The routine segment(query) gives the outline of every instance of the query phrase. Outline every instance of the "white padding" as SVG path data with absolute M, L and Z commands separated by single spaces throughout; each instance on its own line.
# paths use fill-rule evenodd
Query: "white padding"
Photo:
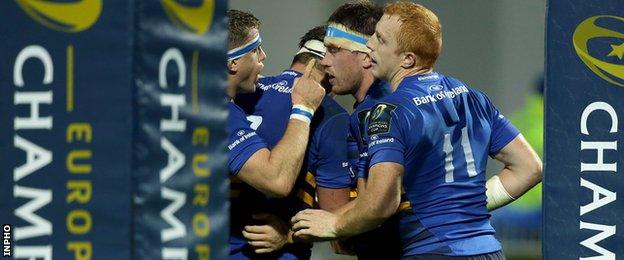
M 506 190 L 503 185 L 499 177 L 495 175 L 489 179 L 486 183 L 487 207 L 488 211 L 494 210 L 507 204 L 515 200 Z

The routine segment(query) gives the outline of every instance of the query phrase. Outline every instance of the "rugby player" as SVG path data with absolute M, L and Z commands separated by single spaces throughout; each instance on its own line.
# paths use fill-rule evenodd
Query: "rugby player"
M 315 113 L 311 126 L 310 142 L 299 179 L 290 196 L 285 199 L 266 199 L 263 213 L 253 216 L 258 220 L 258 224 L 246 226 L 243 234 L 256 253 L 272 253 L 276 258 L 281 258 L 285 255 L 292 255 L 300 259 L 309 259 L 310 244 L 293 244 L 290 229 L 290 219 L 297 211 L 316 206 L 315 199 L 317 196 L 319 208 L 331 211 L 349 201 L 350 187 L 353 181 L 350 173 L 347 155 L 347 145 L 345 137 L 348 131 L 348 113 L 327 94 Z M 324 74 L 322 66 L 318 63 L 325 53 L 323 41 L 325 34 L 325 26 L 319 26 L 310 30 L 301 38 L 298 51 L 294 57 L 290 68 L 275 76 L 260 78 L 256 93 L 237 96 L 236 101 L 245 112 L 259 136 L 271 147 L 281 138 L 286 128 L 292 103 L 290 91 L 302 75 L 308 62 L 315 60 L 317 65 L 312 69 L 314 73 Z M 256 209 L 261 207 L 255 204 Z
M 366 136 L 369 146 L 369 175 L 365 193 L 357 198 L 350 209 L 338 216 L 321 210 L 303 210 L 292 219 L 295 235 L 309 239 L 331 239 L 352 236 L 374 228 L 398 211 L 402 186 L 410 203 L 410 210 L 399 212 L 403 257 L 407 259 L 504 259 L 500 244 L 494 236 L 494 230 L 490 224 L 488 211 L 504 205 L 519 197 L 541 180 L 542 166 L 540 159 L 516 128 L 499 112 L 486 95 L 465 85 L 461 81 L 434 71 L 433 66 L 442 49 L 441 26 L 435 14 L 421 5 L 403 1 L 385 6 L 384 13 L 367 45 L 371 50 L 374 75 L 390 83 L 393 93 L 380 100 L 373 108 L 369 120 Z M 505 168 L 486 182 L 485 171 L 488 155 L 503 163 Z
M 269 150 L 267 145 L 250 126 L 250 122 L 246 118 L 244 111 L 233 102 L 229 102 L 229 117 L 228 121 L 229 141 L 229 158 L 228 163 L 230 176 L 235 176 L 235 180 L 232 185 L 239 181 L 250 186 L 263 194 L 276 197 L 283 197 L 289 194 L 300 171 L 308 140 L 310 125 L 314 111 L 320 104 L 326 92 L 311 72 L 315 64 L 311 62 L 308 66 L 291 92 L 292 108 L 286 129 L 281 139 Z M 229 10 L 227 14 L 229 19 L 229 50 L 227 54 L 228 80 L 227 93 L 233 100 L 237 92 L 254 92 L 259 73 L 261 72 L 266 55 L 262 49 L 259 30 L 260 24 L 259 20 L 251 14 L 236 10 Z M 241 237 L 240 231 L 245 223 L 237 223 L 236 218 L 232 218 L 230 243 L 232 255 L 247 242 Z M 238 205 L 236 201 L 232 201 L 232 217 L 242 217 L 252 215 L 244 205 Z
M 370 115 L 370 110 L 377 100 L 390 93 L 390 86 L 385 82 L 375 78 L 372 72 L 372 62 L 368 54 L 370 51 L 365 44 L 374 32 L 376 24 L 383 14 L 383 9 L 368 2 L 354 2 L 342 5 L 335 10 L 328 20 L 329 29 L 325 41 L 328 51 L 321 63 L 326 69 L 332 85 L 332 92 L 338 95 L 351 95 L 355 98 L 354 111 L 350 117 L 350 129 L 348 138 L 351 155 L 351 163 L 357 174 L 357 193 L 361 194 L 365 192 L 366 180 L 368 176 L 367 157 L 367 143 L 362 134 L 366 129 L 366 119 Z M 399 259 L 401 251 L 396 218 L 391 218 L 380 228 L 366 233 L 352 239 L 340 246 L 336 243 L 331 243 L 336 252 L 342 253 L 351 248 L 360 259 Z

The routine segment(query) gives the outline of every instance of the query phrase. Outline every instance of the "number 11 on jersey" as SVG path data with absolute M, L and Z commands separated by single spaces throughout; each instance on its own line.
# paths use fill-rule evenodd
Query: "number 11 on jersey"
M 444 139 L 444 143 L 443 150 L 445 153 L 445 182 L 447 183 L 454 182 L 454 175 L 453 175 L 455 168 L 453 162 L 454 162 L 453 153 L 454 147 L 451 140 L 451 134 L 445 134 Z M 466 127 L 461 129 L 461 144 L 459 144 L 462 148 L 465 156 L 466 168 L 469 177 L 475 177 L 477 174 L 475 166 L 475 162 Z

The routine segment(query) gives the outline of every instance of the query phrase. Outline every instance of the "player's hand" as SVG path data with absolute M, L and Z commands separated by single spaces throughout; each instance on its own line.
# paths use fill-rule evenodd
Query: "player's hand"
M 292 227 L 295 232 L 294 236 L 299 239 L 306 241 L 322 241 L 335 239 L 337 236 L 335 228 L 337 221 L 337 216 L 329 212 L 322 210 L 313 210 L 310 209 L 301 211 L 294 216 L 291 220 L 293 227 Z
M 316 59 L 311 59 L 308 63 L 305 70 L 304 74 L 297 80 L 292 90 L 291 94 L 293 105 L 303 105 L 309 108 L 316 110 L 320 104 L 322 100 L 325 95 L 325 90 L 320 83 L 324 77 L 324 73 L 320 72 L 313 67 L 315 67 Z
M 243 236 L 247 239 L 249 244 L 254 248 L 254 252 L 260 254 L 273 252 L 279 250 L 288 243 L 292 243 L 288 238 L 288 234 L 290 229 L 289 225 L 274 215 L 268 214 L 254 214 L 252 217 L 257 220 L 266 222 L 266 225 L 246 225 L 243 231 Z

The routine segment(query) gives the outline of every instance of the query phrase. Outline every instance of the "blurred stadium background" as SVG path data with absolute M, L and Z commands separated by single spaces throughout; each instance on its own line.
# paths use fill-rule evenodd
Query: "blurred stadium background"
M 546 0 L 501 0 L 497 1 L 481 0 L 464 1 L 460 0 L 422 0 L 416 1 L 436 12 L 443 26 L 443 52 L 436 66 L 436 70 L 461 79 L 472 87 L 486 92 L 503 113 L 512 120 L 542 157 L 543 113 L 543 95 L 544 45 Z M 324 23 L 335 8 L 347 1 L 341 0 L 276 0 L 264 1 L 230 0 L 230 8 L 251 11 L 263 22 L 262 33 L 263 45 L 268 56 L 263 74 L 268 75 L 277 74 L 289 66 L 300 36 L 314 26 Z M 508 259 L 541 259 L 541 184 L 516 202 L 493 213 L 492 221 Z M 312 259 L 354 259 L 346 256 L 338 256 L 332 253 L 327 243 L 315 245 Z M 338 97 L 339 102 L 348 110 L 353 108 L 351 97 Z M 488 169 L 488 175 L 495 173 L 502 166 L 491 160 Z M 389 1 L 375 0 L 380 5 Z

